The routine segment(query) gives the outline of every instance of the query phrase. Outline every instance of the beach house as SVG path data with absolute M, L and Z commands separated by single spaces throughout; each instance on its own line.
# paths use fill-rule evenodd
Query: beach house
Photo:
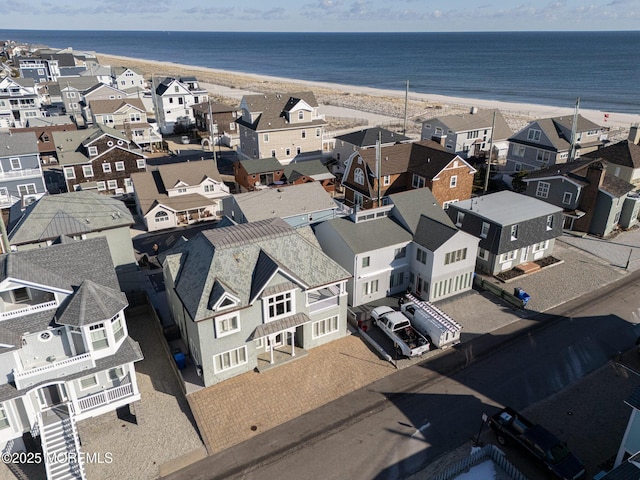
M 314 232 L 324 252 L 352 275 L 347 282 L 348 301 L 351 306 L 359 306 L 389 296 L 409 291 L 424 300 L 435 301 L 453 296 L 471 289 L 479 239 L 457 228 L 436 201 L 429 189 L 424 188 L 390 195 L 388 204 L 377 208 L 356 212 L 350 217 L 339 218 L 314 225 Z
M 585 154 L 592 152 L 604 145 L 607 138 L 607 133 L 603 127 L 578 114 L 574 130 L 574 116 L 565 116 L 535 120 L 509 138 L 509 145 L 505 170 L 509 173 L 524 171 L 533 171 L 574 160 Z
M 487 157 L 491 142 L 493 147 L 492 161 L 500 162 L 505 160 L 508 148 L 508 139 L 514 134 L 500 111 L 496 109 L 479 109 L 473 106 L 468 113 L 433 117 L 422 122 L 421 135 L 422 140 L 433 140 L 439 143 L 449 151 L 457 154 L 466 159 L 474 158 L 483 159 Z
M 274 157 L 284 165 L 296 161 L 313 158 L 321 158 L 322 154 L 324 130 L 326 122 L 318 111 L 318 104 L 313 92 L 283 93 L 251 95 L 244 95 L 240 105 L 242 116 L 237 121 L 240 137 L 238 153 L 240 159 L 256 159 L 268 157 Z
M 77 422 L 130 406 L 141 399 L 134 364 L 143 358 L 139 345 L 129 337 L 124 310 L 129 305 L 115 276 L 107 242 L 104 237 L 0 255 L 0 365 L 3 380 L 0 385 L 0 444 L 3 454 L 21 451 L 43 451 L 42 461 L 49 479 L 67 478 L 85 479 L 82 449 L 76 426 Z
M 620 142 L 608 145 L 586 155 L 584 157 L 600 159 L 606 162 L 607 171 L 607 175 L 612 175 L 633 184 L 635 189 L 640 188 L 640 135 L 638 127 L 631 127 L 629 138 Z
M 0 133 L 0 181 L 0 209 L 7 209 L 15 205 L 20 209 L 43 196 L 46 191 L 36 135 L 32 132 L 10 133 Z
M 213 136 L 212 142 L 216 145 L 224 145 L 230 147 L 235 147 L 239 145 L 239 135 L 236 121 L 240 115 L 238 108 L 217 102 L 202 102 L 192 106 L 196 128 L 204 134 L 205 138 Z
M 379 157 L 375 148 L 370 148 L 353 152 L 347 161 L 341 187 L 345 188 L 345 202 L 348 206 L 363 209 L 375 208 L 384 204 L 388 195 L 413 189 L 430 188 L 438 203 L 445 207 L 450 203 L 471 198 L 473 179 L 476 170 L 457 154 L 445 150 L 442 146 L 431 140 L 424 140 L 419 142 L 396 144 L 380 148 Z
M 305 235 L 279 219 L 269 219 L 245 224 L 203 231 L 167 253 L 162 262 L 168 303 L 172 317 L 178 326 L 185 344 L 206 387 L 254 369 L 261 370 L 305 355 L 308 350 L 346 335 L 347 295 L 345 286 L 350 274 L 323 253 L 310 231 Z
M 154 106 L 156 118 L 162 134 L 171 134 L 178 131 L 186 131 L 195 123 L 195 119 L 192 107 L 197 104 L 208 101 L 208 94 L 206 90 L 200 87 L 198 80 L 194 77 L 185 77 L 177 78 L 167 77 L 156 85 L 154 77 L 153 94 Z
M 0 128 L 18 127 L 24 127 L 29 119 L 45 116 L 41 110 L 41 100 L 35 86 L 34 80 L 26 78 L 17 78 L 5 77 L 0 79 Z
M 543 258 L 552 254 L 556 237 L 562 236 L 562 208 L 531 197 L 510 191 L 503 191 L 451 204 L 446 211 L 450 218 L 459 229 L 480 239 L 475 268 L 481 272 L 494 275 L 522 264 Z

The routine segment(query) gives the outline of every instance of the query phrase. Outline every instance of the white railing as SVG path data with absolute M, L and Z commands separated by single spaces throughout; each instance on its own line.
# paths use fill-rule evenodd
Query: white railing
M 20 372 L 14 370 L 14 380 L 18 381 L 27 378 L 60 368 L 61 367 L 66 367 L 73 364 L 77 364 L 83 362 L 90 361 L 91 366 L 95 366 L 94 362 L 92 361 L 90 352 L 61 360 Z
M 10 318 L 16 317 L 28 314 L 35 312 L 47 310 L 52 309 L 57 307 L 57 302 L 54 300 L 51 301 L 34 305 L 30 305 L 19 309 L 0 312 L 0 320 Z
M 21 177 L 40 176 L 42 172 L 38 169 L 24 169 L 20 170 L 16 170 L 3 172 L 0 172 L 0 178 L 12 178 Z
M 338 305 L 339 301 L 339 296 L 333 297 L 328 297 L 316 302 L 309 304 L 309 308 L 310 314 L 327 308 L 333 307 Z
M 82 398 L 78 400 L 79 414 L 87 410 L 111 403 L 122 398 L 133 395 L 133 387 L 131 383 L 120 385 L 120 386 L 111 388 L 89 396 Z

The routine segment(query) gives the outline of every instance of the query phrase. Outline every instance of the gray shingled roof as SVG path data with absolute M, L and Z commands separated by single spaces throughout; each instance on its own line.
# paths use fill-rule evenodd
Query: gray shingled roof
M 268 172 L 278 171 L 283 170 L 282 164 L 274 157 L 267 157 L 265 158 L 255 159 L 239 160 L 240 164 L 248 174 L 254 174 Z
M 375 146 L 380 136 L 382 146 L 383 145 L 393 143 L 403 143 L 410 142 L 411 138 L 401 134 L 379 127 L 373 127 L 335 137 L 336 141 L 342 141 L 356 146 L 360 148 L 371 147 Z
M 0 133 L 0 158 L 27 155 L 35 155 L 39 153 L 36 136 L 34 132 L 19 132 L 15 133 Z
M 92 162 L 96 158 L 89 158 L 85 153 L 83 146 L 88 144 L 103 135 L 108 135 L 126 142 L 125 148 L 130 142 L 127 137 L 120 132 L 114 129 L 98 123 L 95 127 L 88 129 L 73 131 L 66 131 L 52 132 L 53 141 L 56 146 L 59 165 L 72 165 L 88 163 Z M 143 158 L 143 155 L 132 152 Z
M 176 282 L 175 290 L 189 314 L 196 321 L 213 316 L 210 308 L 224 293 L 221 289 L 226 287 L 233 296 L 239 298 L 241 307 L 246 307 L 265 286 L 270 276 L 265 274 L 265 269 L 272 274 L 275 264 L 296 281 L 311 288 L 319 287 L 349 278 L 349 274 L 315 246 L 280 219 L 269 219 L 262 221 L 203 231 L 166 256 L 164 263 L 171 270 Z
M 412 234 L 405 229 L 391 218 L 386 217 L 355 223 L 347 218 L 337 218 L 324 222 L 331 227 L 340 237 L 354 254 L 358 254 L 372 251 L 412 241 Z
M 319 182 L 310 182 L 302 184 L 261 190 L 234 195 L 235 200 L 249 223 L 274 217 L 288 218 L 292 216 L 311 213 L 331 209 L 337 209 L 337 205 Z
M 500 111 L 497 109 L 479 109 L 474 114 L 468 113 L 437 117 L 427 120 L 421 123 L 429 123 L 430 121 L 437 120 L 444 124 L 450 130 L 454 132 L 461 132 L 473 130 L 490 129 L 492 125 L 494 112 L 496 112 L 493 141 L 507 140 L 513 133 Z
M 463 201 L 452 204 L 455 208 L 464 211 L 468 211 L 472 214 L 494 222 L 500 225 L 512 225 L 524 221 L 563 211 L 562 208 L 553 205 L 538 199 L 510 191 L 502 191 Z
M 414 234 L 416 233 L 420 220 L 423 215 L 438 221 L 440 223 L 449 226 L 453 226 L 453 223 L 436 200 L 430 189 L 425 188 L 414 189 L 399 193 L 390 195 L 389 198 L 394 206 L 393 216 L 399 219 Z
M 319 159 L 311 160 L 299 162 L 294 162 L 284 166 L 284 174 L 288 181 L 292 182 L 299 178 L 304 176 L 318 180 L 323 180 L 332 178 L 336 178 Z
M 418 224 L 414 237 L 414 241 L 419 245 L 424 247 L 431 252 L 435 251 L 453 237 L 459 231 L 455 226 L 442 223 L 426 216 L 422 215 Z
M 286 94 L 282 93 L 247 95 L 244 96 L 242 102 L 247 105 L 251 113 L 259 113 L 258 118 L 253 122 L 246 121 L 241 118 L 236 122 L 255 131 L 263 131 L 289 129 L 292 128 L 297 129 L 307 127 L 321 126 L 327 123 L 321 119 L 315 119 L 309 122 L 296 123 L 292 124 L 286 121 L 284 112 L 289 110 L 301 100 L 313 108 L 319 106 L 313 92 L 308 91 Z
M 570 138 L 565 138 L 562 134 L 561 126 L 570 132 L 573 124 L 573 116 L 561 117 L 539 119 L 534 121 L 509 138 L 509 141 L 522 144 L 540 147 L 541 143 L 532 142 L 527 139 L 527 133 L 530 128 L 539 128 L 551 144 L 556 151 L 567 151 L 570 147 Z M 578 114 L 577 127 L 578 133 L 594 130 L 600 130 L 602 127 Z
M 635 169 L 640 168 L 640 146 L 627 139 L 623 141 L 607 146 L 593 152 L 583 155 L 583 157 L 602 159 L 610 163 Z
M 58 309 L 57 318 L 57 323 L 63 325 L 82 326 L 94 323 L 111 318 L 120 311 L 127 307 L 128 303 L 125 295 L 121 291 L 112 289 L 103 285 L 99 285 L 88 279 L 81 283 L 81 284 L 67 303 Z
M 122 201 L 92 192 L 84 191 L 78 191 L 54 195 L 44 196 L 26 209 L 23 215 L 18 221 L 9 234 L 10 244 L 15 245 L 38 242 L 49 240 L 62 236 L 73 235 L 114 228 L 127 227 L 134 224 L 133 217 Z
M 114 99 L 94 100 L 90 101 L 91 114 L 111 114 L 116 112 L 124 106 L 129 105 L 145 113 L 146 109 L 141 99 L 135 98 L 128 98 L 126 99 Z

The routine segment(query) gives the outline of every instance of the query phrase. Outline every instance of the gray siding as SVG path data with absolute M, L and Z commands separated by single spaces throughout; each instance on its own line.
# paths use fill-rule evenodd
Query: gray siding
M 552 178 L 554 179 L 535 180 L 527 182 L 526 195 L 538 199 L 565 209 L 576 209 L 579 203 L 578 198 L 580 191 L 579 187 L 575 183 L 559 178 Z M 549 183 L 548 197 L 544 198 L 536 195 L 539 182 L 544 182 Z M 571 201 L 567 204 L 563 203 L 565 193 L 571 193 Z

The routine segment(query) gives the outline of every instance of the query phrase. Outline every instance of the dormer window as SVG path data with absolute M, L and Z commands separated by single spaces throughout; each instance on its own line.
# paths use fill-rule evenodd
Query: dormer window
M 110 347 L 109 346 L 106 329 L 103 323 L 92 325 L 89 328 L 91 337 L 91 341 L 93 350 L 98 350 Z
M 360 185 L 364 185 L 364 173 L 363 169 L 357 167 L 354 171 L 354 182 L 360 184 Z
M 540 141 L 541 135 L 541 131 L 536 129 L 529 129 L 528 132 L 527 139 L 533 141 L 537 142 Z
M 300 120 L 304 120 L 304 111 L 300 110 L 298 113 L 298 119 Z
M 95 146 L 92 146 L 88 147 L 88 152 L 89 156 L 94 156 L 98 155 L 98 148 Z
M 12 292 L 15 304 L 16 303 L 26 302 L 30 300 L 30 298 L 28 290 L 26 287 L 20 287 L 22 288 L 14 289 Z

